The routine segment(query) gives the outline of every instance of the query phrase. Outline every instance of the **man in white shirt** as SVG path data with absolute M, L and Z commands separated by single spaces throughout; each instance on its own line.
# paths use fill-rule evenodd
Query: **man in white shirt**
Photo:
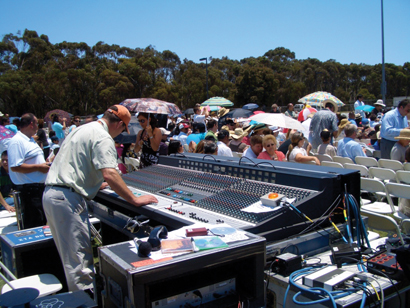
M 43 151 L 32 137 L 35 135 L 38 129 L 38 121 L 34 114 L 28 113 L 21 116 L 21 128 L 17 133 L 10 141 L 8 145 L 9 169 L 9 174 L 12 181 L 16 186 L 16 188 L 20 193 L 20 204 L 22 215 L 22 224 L 24 229 L 46 225 L 46 220 L 43 208 L 42 199 L 44 188 L 44 183 L 50 167 L 45 161 Z
M 209 115 L 209 113 L 206 107 L 203 108 L 201 113 L 201 108 L 199 107 L 194 107 L 194 113 L 193 122 L 197 123 L 201 123 L 206 124 L 205 120 Z
M 223 156 L 233 157 L 232 150 L 228 147 L 230 134 L 228 130 L 223 129 L 218 132 L 218 140 L 217 144 L 218 148 L 218 155 Z
M 354 104 L 355 114 L 359 113 L 361 116 L 363 120 L 364 118 L 365 120 L 366 116 L 363 110 L 356 109 L 360 106 L 364 106 L 366 104 L 363 101 L 363 95 L 359 94 L 358 96 L 357 94 L 357 100 Z
M 174 136 L 175 141 L 176 140 L 179 140 L 183 146 L 188 144 L 186 143 L 187 138 L 190 133 L 190 128 L 189 124 L 185 123 L 181 123 L 180 122 L 179 127 L 180 132 L 178 136 Z

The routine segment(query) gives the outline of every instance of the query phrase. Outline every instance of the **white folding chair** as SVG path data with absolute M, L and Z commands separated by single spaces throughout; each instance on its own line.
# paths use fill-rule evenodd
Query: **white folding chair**
M 346 163 L 344 164 L 344 168 L 353 170 L 357 170 L 360 171 L 361 176 L 364 177 L 368 177 L 369 175 L 369 171 L 366 166 L 361 165 Z
M 371 167 L 370 169 L 369 167 L 369 176 L 372 178 L 380 180 L 386 183 L 389 182 L 396 182 L 397 176 L 396 178 L 396 173 L 393 169 L 375 167 Z
M 373 157 L 376 158 L 381 158 L 381 151 L 379 150 L 375 150 L 373 153 Z
M 403 165 L 400 161 L 388 159 L 379 159 L 378 162 L 380 168 L 386 168 L 394 170 L 394 171 L 399 170 L 403 170 Z
M 362 193 L 365 192 L 372 194 L 376 197 L 376 201 L 367 204 L 363 204 L 360 208 L 369 211 L 376 212 L 382 214 L 391 214 L 396 213 L 398 209 L 394 205 L 390 196 L 384 184 L 379 180 L 361 177 L 361 187 Z M 387 202 L 382 201 L 385 196 Z
M 405 162 L 403 165 L 404 170 L 409 171 L 410 171 L 410 162 Z
M 39 292 L 39 297 L 41 297 L 56 293 L 57 292 L 62 289 L 62 285 L 58 279 L 54 275 L 50 274 L 43 274 L 30 276 L 18 279 L 14 276 L 12 272 L 0 261 L 0 266 L 3 270 L 11 279 L 7 279 L 4 275 L 0 273 L 1 278 L 7 283 L 3 285 L 1 292 L 3 294 L 14 289 L 29 288 L 28 287 L 37 289 Z
M 368 168 L 373 167 L 377 167 L 379 166 L 377 160 L 373 157 L 364 157 L 358 156 L 355 158 L 356 164 L 365 166 Z
M 319 160 L 322 164 L 323 161 L 328 161 L 332 162 L 333 160 L 331 156 L 327 154 L 315 154 L 315 155 Z
M 408 235 L 410 235 L 410 219 L 403 219 L 401 222 L 400 226 L 401 230 L 402 233 Z
M 334 162 L 337 162 L 342 164 L 343 166 L 345 163 L 349 163 L 354 164 L 354 162 L 348 157 L 334 156 L 333 159 Z
M 398 225 L 394 219 L 393 218 L 386 215 L 379 214 L 372 211 L 361 209 L 361 214 L 368 217 L 368 226 L 373 229 L 391 233 L 396 234 L 400 239 L 402 244 L 403 243 L 404 243 L 403 239 L 402 234 Z
M 410 185 L 398 183 L 386 183 L 386 188 L 387 192 L 390 196 L 394 196 L 398 198 L 409 199 L 410 199 Z M 399 211 L 398 211 L 394 213 L 394 218 L 401 220 L 410 218 Z
M 397 170 L 396 172 L 397 182 L 399 183 L 410 184 L 410 171 L 404 170 Z
M 321 166 L 333 167 L 338 168 L 344 168 L 344 167 L 341 163 L 335 162 L 323 161 L 322 163 L 321 161 Z
M 134 170 L 128 171 L 131 172 L 135 170 L 137 170 L 139 169 L 139 165 L 140 163 L 139 159 L 129 157 L 125 157 L 125 159 L 124 159 L 127 166 L 127 167 L 130 166 L 132 167 L 130 168 Z

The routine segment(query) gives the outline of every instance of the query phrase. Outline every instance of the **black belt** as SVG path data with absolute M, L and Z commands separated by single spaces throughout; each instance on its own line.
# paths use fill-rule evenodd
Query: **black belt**
M 50 185 L 46 185 L 49 187 L 56 187 L 68 189 L 73 192 L 75 192 L 75 190 L 71 187 L 63 185 L 56 185 L 52 184 Z
M 44 188 L 45 186 L 45 184 L 43 183 L 31 183 L 27 184 L 20 184 L 15 186 L 16 190 L 20 190 L 20 191 L 25 188 L 33 187 Z

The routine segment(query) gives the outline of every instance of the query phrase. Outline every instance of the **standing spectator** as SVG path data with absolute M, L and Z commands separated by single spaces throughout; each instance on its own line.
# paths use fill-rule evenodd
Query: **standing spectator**
M 398 140 L 391 150 L 391 159 L 400 161 L 400 162 L 404 163 L 405 161 L 405 155 L 406 151 L 409 147 L 410 141 L 410 129 L 403 129 L 398 137 L 394 138 Z
M 67 119 L 65 118 L 62 119 L 63 125 L 60 122 L 59 116 L 56 114 L 54 114 L 52 121 L 52 127 L 51 125 L 52 130 L 56 132 L 56 136 L 57 136 L 59 140 L 59 144 L 61 145 L 64 140 L 65 136 L 66 123 Z
M 356 126 L 352 124 L 349 124 L 345 126 L 344 130 L 346 137 L 338 142 L 337 153 L 338 156 L 347 157 L 349 157 L 354 163 L 357 156 L 364 157 L 366 156 L 363 148 L 359 143 L 354 140 L 357 136 L 358 130 L 357 126 Z
M 336 108 L 333 102 L 326 99 L 323 103 L 325 105 L 325 109 L 321 110 L 314 114 L 310 126 L 309 131 L 310 129 L 309 139 L 312 145 L 312 149 L 315 151 L 322 141 L 321 142 L 320 134 L 324 129 L 328 129 L 333 136 L 337 137 L 338 132 L 337 119 L 335 112 Z
M 228 130 L 222 129 L 222 130 L 218 132 L 218 140 L 217 144 L 218 150 L 218 155 L 222 156 L 233 157 L 232 150 L 228 147 L 230 134 Z
M 405 99 L 400 102 L 397 108 L 391 110 L 384 115 L 382 122 L 380 133 L 381 141 L 380 145 L 381 153 L 381 158 L 390 159 L 390 154 L 392 148 L 396 142 L 395 137 L 399 136 L 402 129 L 409 128 L 407 116 L 410 110 L 410 99 Z
M 14 185 L 11 180 L 9 174 L 8 160 L 8 156 L 7 151 L 3 151 L 1 155 L 1 159 L 0 180 L 0 210 L 6 210 L 10 212 L 15 212 L 14 203 L 14 199 L 11 195 L 11 192 L 14 187 Z
M 292 135 L 291 140 L 291 144 L 289 145 L 289 149 L 286 156 L 288 161 L 291 162 L 306 163 L 310 161 L 314 161 L 316 165 L 320 165 L 320 162 L 317 157 L 313 156 L 308 156 L 307 151 L 303 148 L 304 142 L 305 144 L 305 139 L 303 134 L 299 132 L 296 132 Z
M 9 167 L 10 167 L 9 174 L 12 181 L 16 186 L 16 190 L 20 191 L 20 196 L 22 212 L 22 221 L 25 228 L 31 228 L 45 225 L 46 221 L 43 208 L 42 199 L 44 188 L 44 182 L 50 167 L 45 161 L 43 152 L 36 142 L 33 138 L 38 128 L 38 121 L 34 114 L 28 113 L 21 116 L 21 129 L 11 140 L 8 147 Z
M 44 126 L 44 120 L 42 119 L 38 119 L 38 129 L 36 135 L 39 141 L 41 141 L 43 146 L 43 151 L 45 159 L 47 159 L 50 153 L 50 144 L 48 143 L 48 139 L 46 134 L 43 128 Z
M 363 101 L 363 95 L 359 94 L 358 96 L 357 94 L 357 99 L 355 103 L 354 104 L 354 110 L 355 114 L 359 113 L 360 114 L 362 118 L 364 118 L 366 117 L 364 111 L 362 110 L 357 109 L 358 107 L 363 106 L 366 104 Z
M 157 128 L 157 122 L 156 118 L 152 115 L 145 113 L 140 112 L 137 117 L 140 124 L 142 128 L 138 133 L 136 141 L 134 148 L 134 152 L 137 153 L 142 150 L 140 158 L 140 169 L 144 168 L 153 164 L 158 164 L 159 146 L 161 142 L 162 134 L 159 128 Z
M 285 115 L 286 115 L 294 119 L 297 119 L 298 117 L 297 111 L 296 113 L 294 110 L 294 105 L 291 103 L 290 102 L 287 106 L 287 110 L 285 111 Z
M 257 159 L 273 160 L 278 161 L 286 161 L 286 157 L 285 156 L 281 151 L 277 151 L 277 143 L 276 138 L 272 135 L 265 135 L 263 138 L 263 146 L 265 150 L 258 155 Z
M 194 107 L 194 113 L 193 122 L 196 123 L 203 123 L 205 126 L 205 120 L 209 115 L 207 108 L 207 107 L 202 108 L 202 112 L 200 107 Z
M 251 137 L 250 142 L 250 147 L 248 147 L 246 151 L 243 154 L 243 156 L 248 158 L 253 159 L 257 158 L 260 153 L 262 152 L 263 148 L 263 140 L 261 136 L 259 135 L 255 135 Z

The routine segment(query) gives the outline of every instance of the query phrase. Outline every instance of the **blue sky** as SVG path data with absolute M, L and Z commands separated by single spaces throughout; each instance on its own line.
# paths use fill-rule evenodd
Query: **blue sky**
M 67 42 L 85 42 L 91 47 L 99 41 L 131 48 L 144 48 L 152 44 L 158 51 L 169 50 L 175 52 L 181 60 L 186 59 L 198 62 L 199 58 L 208 57 L 220 58 L 226 56 L 230 59 L 238 60 L 249 57 L 257 57 L 272 49 L 284 47 L 294 51 L 297 59 L 316 58 L 323 62 L 332 59 L 344 64 L 361 63 L 373 65 L 382 62 L 381 47 L 381 0 L 262 0 L 246 1 L 216 0 L 201 1 L 191 0 L 134 0 L 100 1 L 18 0 L 0 0 L 0 35 L 11 33 L 23 32 L 26 28 L 48 36 L 51 43 Z M 408 21 L 410 10 L 410 0 L 384 0 L 385 62 L 400 65 L 410 61 L 410 27 Z

